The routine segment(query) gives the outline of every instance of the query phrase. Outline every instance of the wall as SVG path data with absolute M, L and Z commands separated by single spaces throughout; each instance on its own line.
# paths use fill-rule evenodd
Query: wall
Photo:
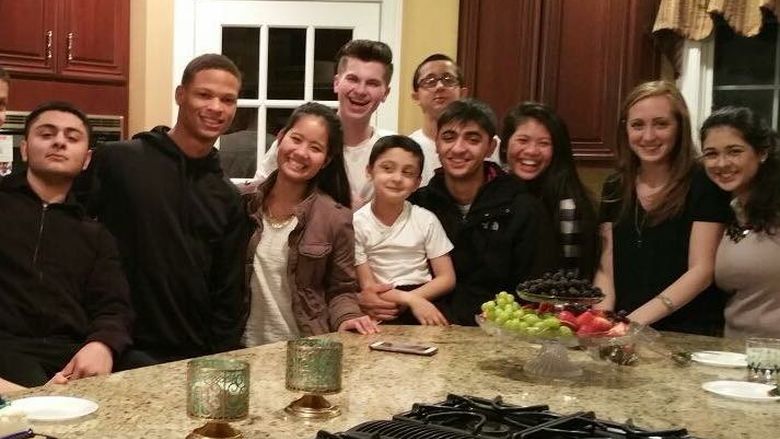
M 457 48 L 459 4 L 459 0 L 405 0 L 403 4 L 403 25 L 401 43 L 400 90 L 393 90 L 392 93 L 400 93 L 398 125 L 399 133 L 408 134 L 422 126 L 422 115 L 419 108 L 411 98 L 412 89 L 411 84 L 414 70 L 420 61 L 432 53 L 441 52 L 457 60 Z
M 128 119 L 128 134 L 132 135 L 161 124 L 171 126 L 171 103 L 173 99 L 172 69 L 173 49 L 173 0 L 131 0 L 130 42 L 129 110 Z

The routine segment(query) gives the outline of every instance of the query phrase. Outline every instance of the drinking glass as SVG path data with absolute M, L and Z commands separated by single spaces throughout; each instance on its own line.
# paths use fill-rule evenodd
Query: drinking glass
M 747 379 L 749 381 L 773 384 L 780 373 L 780 339 L 752 337 L 746 340 L 746 350 L 748 375 Z

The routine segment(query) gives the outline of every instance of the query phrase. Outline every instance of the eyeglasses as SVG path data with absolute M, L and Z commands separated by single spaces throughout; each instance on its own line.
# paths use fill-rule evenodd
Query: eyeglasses
M 444 74 L 440 76 L 428 76 L 422 79 L 418 82 L 418 86 L 422 88 L 428 89 L 435 88 L 437 84 L 441 81 L 443 86 L 449 88 L 455 87 L 460 85 L 460 81 L 457 77 L 450 74 Z

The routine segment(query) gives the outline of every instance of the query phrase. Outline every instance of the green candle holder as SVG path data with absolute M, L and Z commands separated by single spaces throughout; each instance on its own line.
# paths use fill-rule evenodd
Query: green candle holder
M 187 367 L 187 414 L 193 418 L 209 420 L 205 425 L 194 430 L 188 435 L 186 439 L 204 439 L 208 438 L 231 439 L 237 439 L 245 437 L 240 431 L 230 426 L 229 422 L 245 419 L 248 415 L 249 401 L 249 386 L 250 380 L 249 364 L 245 361 L 210 358 L 189 360 Z
M 340 342 L 324 339 L 300 339 L 287 342 L 286 373 L 286 389 L 293 391 L 301 391 L 305 393 L 302 397 L 292 402 L 285 408 L 286 412 L 296 416 L 307 418 L 328 418 L 338 416 L 340 412 L 340 408 L 326 400 L 323 395 L 338 393 L 341 389 L 343 346 Z

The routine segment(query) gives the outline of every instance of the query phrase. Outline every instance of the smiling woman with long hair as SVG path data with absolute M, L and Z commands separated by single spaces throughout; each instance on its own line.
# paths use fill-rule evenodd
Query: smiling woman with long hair
M 245 195 L 247 210 L 255 226 L 246 255 L 248 284 L 251 294 L 250 315 L 244 335 L 244 344 L 251 346 L 341 330 L 356 330 L 361 333 L 374 333 L 377 325 L 361 312 L 357 300 L 358 287 L 354 266 L 354 236 L 348 183 L 343 163 L 341 125 L 333 110 L 319 103 L 307 103 L 297 108 L 278 136 L 277 170 L 253 193 Z
M 735 214 L 718 248 L 715 269 L 716 284 L 731 294 L 725 310 L 725 336 L 730 337 L 760 336 L 780 338 L 780 251 L 780 236 L 777 232 L 780 227 L 780 160 L 778 156 L 778 136 L 758 115 L 748 108 L 726 107 L 715 112 L 705 121 L 700 131 L 704 166 L 708 175 L 718 186 L 732 195 L 731 205 Z
M 712 183 L 696 163 L 688 109 L 680 92 L 669 82 L 656 81 L 640 84 L 627 97 L 621 110 L 617 148 L 618 172 L 607 180 L 602 191 L 601 224 L 603 251 L 595 282 L 605 293 L 606 299 L 600 306 L 607 309 L 628 311 L 630 319 L 664 330 L 713 335 L 722 333 L 724 296 L 713 284 L 715 253 L 726 222 L 730 215 L 727 196 Z

